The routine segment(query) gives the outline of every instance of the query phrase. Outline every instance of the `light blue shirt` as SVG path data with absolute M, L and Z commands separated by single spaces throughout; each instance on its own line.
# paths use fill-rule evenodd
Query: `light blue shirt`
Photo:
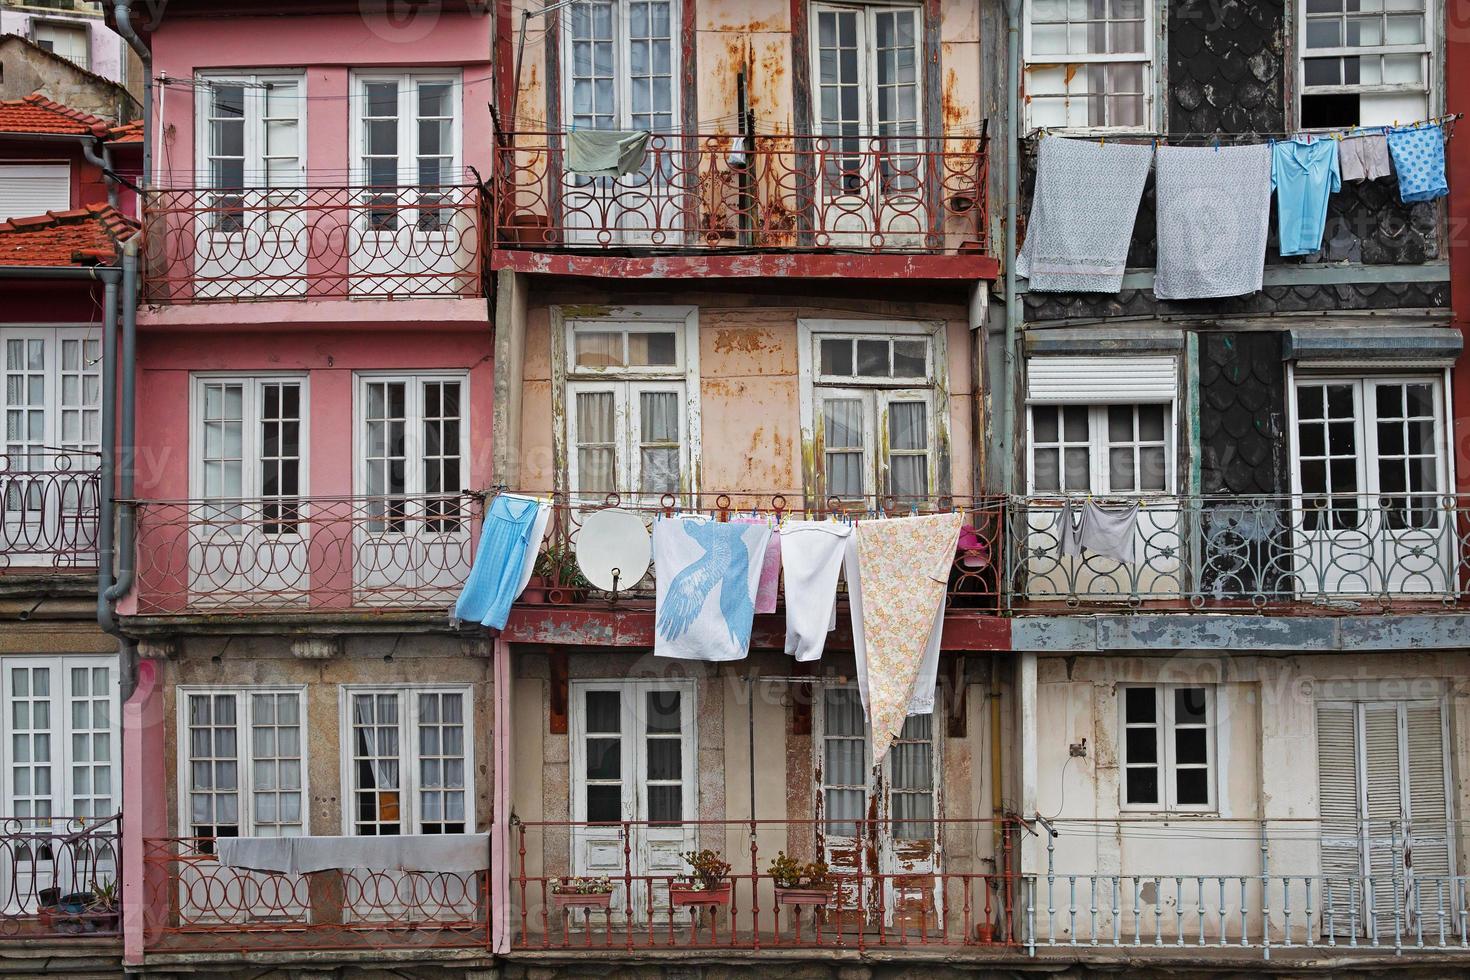
M 1272 170 L 1272 185 L 1277 195 L 1279 250 L 1281 256 L 1308 255 L 1320 250 L 1325 227 L 1329 195 L 1341 190 L 1342 183 L 1337 142 L 1329 138 L 1308 142 L 1299 139 L 1276 142 L 1273 149 Z

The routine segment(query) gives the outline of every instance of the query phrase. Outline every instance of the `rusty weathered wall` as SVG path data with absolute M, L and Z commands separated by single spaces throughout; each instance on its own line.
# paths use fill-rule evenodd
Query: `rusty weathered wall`
M 683 20 L 680 42 L 683 62 L 675 69 L 681 78 L 682 124 L 686 132 L 717 134 L 738 131 L 737 76 L 744 73 L 757 134 L 812 132 L 808 94 L 812 69 L 805 36 L 809 28 L 809 4 L 804 0 L 674 0 Z M 962 135 L 977 132 L 985 114 L 981 109 L 981 0 L 929 0 L 924 4 L 926 24 L 925 106 L 925 131 Z M 515 113 L 518 130 L 559 129 L 561 117 L 560 67 L 552 57 L 559 49 L 560 14 L 530 20 Z M 511 24 L 518 33 L 522 10 L 541 6 L 526 0 L 512 0 Z M 502 69 L 513 73 L 513 63 Z
M 179 740 L 185 733 L 177 726 L 178 686 L 219 686 L 233 689 L 254 686 L 305 686 L 306 700 L 303 740 L 309 832 L 318 836 L 343 834 L 344 788 L 341 769 L 340 685 L 379 685 L 392 688 L 418 684 L 471 686 L 473 704 L 467 720 L 467 740 L 473 747 L 473 803 L 476 832 L 488 830 L 492 817 L 493 673 L 488 656 L 469 656 L 459 639 L 445 636 L 389 635 L 346 638 L 345 655 L 321 660 L 299 659 L 292 654 L 288 636 L 180 637 L 178 657 L 158 662 L 164 703 L 168 825 L 174 833 L 187 833 L 187 827 L 179 827 Z
M 698 485 L 703 492 L 746 491 L 755 494 L 785 493 L 792 506 L 798 506 L 803 486 L 802 456 L 811 450 L 801 444 L 798 365 L 798 320 L 813 318 L 942 321 L 947 327 L 951 493 L 962 496 L 971 493 L 973 384 L 966 307 L 960 303 L 900 301 L 881 298 L 830 298 L 819 294 L 786 296 L 731 292 L 659 292 L 581 288 L 532 292 L 528 308 L 524 368 L 522 428 L 522 487 L 533 492 L 557 489 L 566 464 L 554 455 L 554 428 L 562 424 L 562 394 L 553 391 L 551 355 L 552 307 L 559 307 L 568 315 L 599 316 L 613 308 L 643 305 L 694 305 L 698 309 L 702 448 Z

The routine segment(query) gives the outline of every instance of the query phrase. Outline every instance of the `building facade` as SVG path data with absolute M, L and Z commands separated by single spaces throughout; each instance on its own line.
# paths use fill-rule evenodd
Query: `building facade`
M 1455 407 L 1462 383 L 1467 152 L 1450 119 L 1466 106 L 1465 19 L 1452 4 L 1237 3 L 758 0 L 458 0 L 410 6 L 177 0 L 106 6 L 104 28 L 144 64 L 144 125 L 120 126 L 36 98 L 0 107 L 1 250 L 23 233 L 61 273 L 0 272 L 22 302 L 5 315 L 7 453 L 53 461 L 4 469 L 3 602 L 20 625 L 0 638 L 9 884 L 0 919 L 17 937 L 74 940 L 59 960 L 0 937 L 6 975 L 549 977 L 593 972 L 843 976 L 1034 972 L 1460 972 L 1470 908 L 1461 820 L 1467 798 L 1464 460 Z M 1046 139 L 1208 150 L 1434 120 L 1446 126 L 1451 197 L 1404 205 L 1395 176 L 1341 182 L 1318 251 L 1283 257 L 1273 209 L 1262 289 L 1230 299 L 1158 299 L 1161 207 L 1149 175 L 1118 292 L 1045 292 L 1017 273 Z M 785 655 L 786 594 L 754 616 L 748 657 L 723 663 L 654 657 L 657 576 L 608 513 L 643 526 L 695 512 L 722 522 L 877 521 L 959 513 L 963 527 L 946 578 L 934 712 L 910 716 L 875 766 L 845 591 L 820 661 Z M 499 629 L 453 618 L 506 492 L 538 500 L 549 516 L 528 580 Z M 1137 504 L 1127 562 L 1066 549 L 1074 509 Z M 687 891 L 691 855 L 708 850 L 729 886 Z M 24 146 L 4 130 L 11 111 L 63 119 Z M 801 889 L 778 860 L 825 866 L 828 887 Z M 107 241 L 57 245 L 78 224 Z M 598 158 L 602 133 L 636 135 Z

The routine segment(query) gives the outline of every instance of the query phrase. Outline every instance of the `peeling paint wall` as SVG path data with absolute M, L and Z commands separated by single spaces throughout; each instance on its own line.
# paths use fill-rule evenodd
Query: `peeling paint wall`
M 308 834 L 335 835 L 350 832 L 343 822 L 350 782 L 344 782 L 341 764 L 343 737 L 340 724 L 342 685 L 368 685 L 392 689 L 421 685 L 471 688 L 471 705 L 466 718 L 466 737 L 473 750 L 473 803 L 475 831 L 487 831 L 491 822 L 493 703 L 492 665 L 488 657 L 467 656 L 459 639 L 451 637 L 406 634 L 346 638 L 343 655 L 319 660 L 301 659 L 293 655 L 288 636 L 179 637 L 179 654 L 176 659 L 158 661 L 164 705 L 168 827 L 175 833 L 187 837 L 188 827 L 179 825 L 179 739 L 187 737 L 187 728 L 178 727 L 179 686 L 231 689 L 268 686 L 305 688 L 303 751 L 306 775 Z M 241 790 L 249 788 L 249 774 L 241 773 Z

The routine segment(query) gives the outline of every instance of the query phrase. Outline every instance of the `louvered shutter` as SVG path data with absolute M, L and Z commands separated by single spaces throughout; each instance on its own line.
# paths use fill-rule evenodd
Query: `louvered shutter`
M 1079 403 L 1096 404 L 1174 401 L 1178 385 L 1177 359 L 1167 355 L 1134 357 L 1120 356 L 1047 356 L 1030 358 L 1027 362 L 1027 396 L 1029 400 L 1044 403 Z
M 1436 930 L 1442 922 L 1448 930 L 1458 924 L 1455 920 L 1454 883 L 1449 879 L 1451 868 L 1445 762 L 1444 729 L 1441 705 L 1431 702 L 1414 702 L 1405 706 L 1408 773 L 1408 822 L 1411 847 L 1409 862 L 1413 885 L 1409 908 L 1423 920 L 1426 931 Z
M 1401 719 L 1400 704 L 1390 703 L 1362 703 L 1360 710 L 1366 808 L 1365 816 L 1369 880 L 1366 886 L 1374 921 L 1380 935 L 1391 935 L 1394 930 L 1395 907 L 1402 908 L 1403 869 L 1397 864 L 1404 831 L 1403 820 L 1404 810 L 1400 731 Z
M 1323 928 L 1338 936 L 1350 936 L 1359 920 L 1355 905 L 1359 903 L 1360 886 L 1354 883 L 1361 873 L 1361 829 L 1359 821 L 1360 790 L 1357 775 L 1355 706 L 1346 704 L 1320 704 L 1317 709 L 1317 732 L 1321 865 L 1327 891 L 1323 913 Z
M 65 211 L 70 209 L 71 203 L 70 167 L 67 163 L 53 164 L 0 164 L 0 222 L 15 217 L 30 217 L 43 215 L 49 211 Z

